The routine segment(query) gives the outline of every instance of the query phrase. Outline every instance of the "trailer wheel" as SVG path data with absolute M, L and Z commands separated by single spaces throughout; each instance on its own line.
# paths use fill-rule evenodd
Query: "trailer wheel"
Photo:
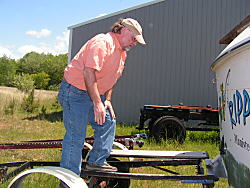
M 175 140 L 181 144 L 182 143 L 183 143 L 186 137 L 186 130 L 183 124 L 178 118 L 171 116 L 164 116 L 159 118 L 154 122 L 152 130 L 152 134 L 155 139 L 157 142 L 161 142 L 163 140 Z
M 152 131 L 154 123 L 157 119 L 150 119 L 149 123 L 148 123 L 149 137 L 153 137 L 152 132 L 154 131 Z

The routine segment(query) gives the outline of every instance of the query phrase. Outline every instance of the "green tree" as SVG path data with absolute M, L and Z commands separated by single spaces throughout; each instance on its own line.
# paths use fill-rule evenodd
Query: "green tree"
M 53 89 L 57 88 L 61 81 L 63 77 L 63 75 L 64 69 L 67 64 L 67 54 L 63 54 L 56 56 L 51 55 L 53 54 L 41 54 L 34 52 L 30 52 L 23 56 L 18 62 L 18 66 L 17 73 L 22 74 L 20 73 L 29 74 L 39 74 L 43 72 L 49 75 L 50 80 L 49 80 L 47 89 L 48 88 Z M 41 88 L 36 80 L 34 78 L 36 88 Z
M 68 60 L 67 54 L 60 54 L 62 55 L 55 56 L 51 56 L 47 58 L 45 63 L 44 64 L 44 71 L 48 74 L 50 78 L 49 85 L 54 87 L 54 88 L 59 85 L 63 78 L 64 70 L 67 64 L 67 58 Z
M 47 89 L 49 81 L 50 81 L 49 75 L 43 71 L 41 72 L 36 74 L 32 74 L 31 76 L 34 82 L 34 84 L 36 89 Z
M 28 92 L 28 96 L 23 98 L 22 105 L 21 103 L 22 110 L 24 110 L 26 112 L 31 113 L 35 111 L 38 107 L 38 104 L 35 103 L 34 98 L 34 87 L 32 90 Z
M 16 62 L 16 61 L 5 56 L 0 58 L 0 85 L 11 86 L 12 86 L 12 81 L 15 75 L 17 67 Z
M 38 107 L 36 103 L 35 105 L 34 98 L 34 81 L 31 75 L 21 73 L 23 74 L 18 74 L 14 77 L 14 81 L 13 82 L 15 87 L 17 87 L 17 89 L 25 93 L 25 94 L 29 96 L 26 96 L 24 97 L 21 105 L 22 110 L 29 113 L 35 112 L 33 111 Z
M 16 70 L 20 73 L 31 74 L 35 74 L 41 72 L 43 67 L 43 64 L 46 60 L 46 55 L 44 54 L 40 54 L 36 52 L 30 52 L 23 56 L 18 62 L 18 70 Z
M 28 74 L 18 74 L 14 76 L 13 85 L 18 89 L 23 92 L 28 93 L 33 89 L 34 89 L 34 81 L 30 75 Z

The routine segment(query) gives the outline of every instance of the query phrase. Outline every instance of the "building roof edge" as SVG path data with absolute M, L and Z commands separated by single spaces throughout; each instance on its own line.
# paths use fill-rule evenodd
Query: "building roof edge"
M 152 5 L 158 3 L 165 1 L 166 0 L 155 0 L 150 2 L 149 2 L 139 5 L 132 7 L 122 10 L 116 12 L 103 16 L 91 19 L 87 21 L 77 24 L 73 25 L 68 27 L 69 30 L 81 26 L 91 23 L 104 19 L 123 13 L 133 10 L 141 8 Z

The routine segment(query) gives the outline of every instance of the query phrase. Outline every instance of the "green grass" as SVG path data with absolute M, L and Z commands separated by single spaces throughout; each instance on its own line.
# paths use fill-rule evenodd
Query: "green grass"
M 65 133 L 62 122 L 52 122 L 45 120 L 28 120 L 26 119 L 36 115 L 19 114 L 11 116 L 5 116 L 1 118 L 0 132 L 5 134 L 0 134 L 0 142 L 16 142 L 24 140 L 55 139 L 61 139 Z M 171 142 L 163 142 L 158 144 L 151 140 L 145 140 L 145 144 L 142 149 L 147 150 L 156 150 L 201 151 L 208 151 L 211 159 L 219 153 L 218 146 L 215 142 L 208 139 L 203 140 L 206 134 L 205 132 L 197 132 L 197 134 L 189 131 L 186 141 L 181 145 Z M 60 149 L 34 149 L 30 150 L 1 150 L 0 162 L 31 161 L 47 160 L 52 161 L 60 161 Z M 150 187 L 160 188 L 171 187 L 201 187 L 201 184 L 184 184 L 174 181 L 152 181 L 132 180 L 130 187 L 134 188 L 141 187 L 145 188 Z M 38 175 L 34 174 L 29 176 L 25 182 L 23 187 L 57 187 L 58 181 L 53 177 L 46 175 Z M 117 125 L 116 135 L 126 135 L 138 133 L 134 126 Z M 147 167 L 148 168 L 131 169 L 131 172 L 138 173 L 143 173 L 154 174 L 161 173 L 163 172 L 151 167 Z M 169 167 L 168 169 L 187 174 L 191 174 L 195 173 L 195 167 Z M 226 180 L 221 180 L 216 183 L 215 187 L 229 187 Z M 88 126 L 87 136 L 93 136 L 93 131 L 91 126 Z M 4 188 L 8 185 L 6 184 L 0 184 L 0 188 Z M 46 185 L 41 185 L 41 182 L 46 182 Z M 217 137 L 216 133 L 209 133 Z M 141 148 L 136 147 L 133 149 L 139 149 Z
M 58 117 L 60 110 L 55 104 L 55 98 L 50 98 L 46 100 L 39 99 L 39 110 L 32 114 L 22 113 L 17 109 L 13 115 L 5 115 L 2 108 L 0 111 L 0 143 L 9 142 L 16 142 L 28 140 L 58 139 L 62 139 L 65 132 L 63 124 Z M 219 136 L 217 132 L 187 132 L 187 137 L 182 145 L 168 141 L 160 143 L 156 143 L 152 140 L 144 140 L 145 144 L 142 148 L 136 147 L 134 149 L 152 150 L 193 151 L 208 151 L 210 158 L 213 158 L 219 154 L 217 142 Z M 54 161 L 59 161 L 61 156 L 61 149 L 29 149 L 24 150 L 0 150 L 0 163 L 22 161 L 39 161 L 43 160 Z M 167 188 L 165 187 L 175 188 L 190 187 L 188 188 L 203 187 L 199 184 L 185 184 L 175 181 L 156 181 L 136 180 L 132 180 L 130 188 Z M 52 188 L 57 187 L 58 183 L 57 179 L 48 175 L 32 174 L 26 178 L 23 187 L 28 188 L 33 187 L 37 188 L 42 187 Z M 135 126 L 117 125 L 116 135 L 127 135 L 139 133 Z M 132 168 L 130 172 L 137 173 L 158 174 L 163 172 L 157 169 L 150 167 L 146 167 L 142 168 Z M 183 167 L 168 167 L 168 169 L 184 174 L 193 174 L 196 172 L 194 167 L 187 166 Z M 229 186 L 226 179 L 221 179 L 215 183 L 215 188 L 228 188 Z M 87 136 L 93 136 L 93 131 L 90 125 L 88 127 Z M 0 188 L 6 188 L 9 182 L 0 185 Z M 0 96 L 0 101 L 4 102 L 5 100 Z M 41 110 L 42 106 L 44 106 L 45 110 Z M 13 169 L 9 169 L 10 172 Z M 205 167 L 204 162 L 203 165 Z

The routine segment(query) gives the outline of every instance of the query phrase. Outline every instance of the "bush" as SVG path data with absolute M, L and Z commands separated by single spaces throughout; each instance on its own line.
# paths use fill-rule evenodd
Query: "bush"
M 23 74 L 19 75 L 15 75 L 14 78 L 13 85 L 18 89 L 23 92 L 28 93 L 33 89 L 34 89 L 34 82 L 32 78 L 29 74 Z
M 52 110 L 56 110 L 60 109 L 61 111 L 62 108 L 60 104 L 59 103 L 58 98 L 57 96 L 52 104 L 51 108 Z
M 59 86 L 61 85 L 50 85 L 48 88 L 48 90 L 54 91 L 58 91 L 59 90 Z
M 14 98 L 4 107 L 4 113 L 7 115 L 13 115 L 15 110 L 16 102 Z
M 34 84 L 36 89 L 47 89 L 50 79 L 48 74 L 42 71 L 42 72 L 36 74 L 32 74 L 31 76 L 34 82 Z
M 34 87 L 29 94 L 28 97 L 25 97 L 24 96 L 23 101 L 21 105 L 22 110 L 26 112 L 31 113 L 35 111 L 38 107 L 38 105 L 34 103 Z

